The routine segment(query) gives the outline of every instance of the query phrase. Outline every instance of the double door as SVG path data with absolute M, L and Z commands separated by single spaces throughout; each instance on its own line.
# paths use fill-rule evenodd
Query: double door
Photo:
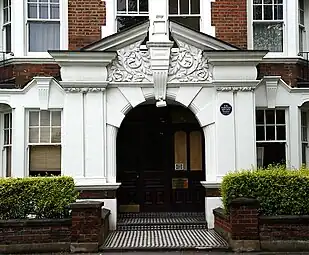
M 187 124 L 175 124 L 170 121 L 169 112 L 165 111 L 160 116 L 153 116 L 149 120 L 125 122 L 118 134 L 117 145 L 117 178 L 122 184 L 118 191 L 117 198 L 120 211 L 158 212 L 161 211 L 204 211 L 204 190 L 199 181 L 204 180 L 203 143 L 203 137 L 197 125 Z

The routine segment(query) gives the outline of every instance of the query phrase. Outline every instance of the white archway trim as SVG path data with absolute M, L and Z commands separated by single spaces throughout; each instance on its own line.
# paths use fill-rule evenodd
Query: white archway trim
M 107 142 L 108 146 L 107 155 L 107 170 L 108 168 L 107 175 L 107 182 L 110 183 L 116 183 L 116 175 L 117 171 L 116 166 L 116 143 L 118 128 L 114 126 L 110 125 L 107 125 Z
M 202 89 L 201 85 L 200 87 L 180 87 L 176 97 L 176 101 L 187 107 L 188 107 L 200 91 Z
M 196 114 L 196 118 L 197 118 L 199 122 L 201 127 L 204 127 L 215 123 L 214 105 L 214 103 L 212 102 L 210 102 L 202 109 Z
M 179 88 L 167 88 L 167 94 L 166 92 L 167 99 L 169 99 L 175 101 L 176 101 L 176 98 L 178 94 L 179 90 Z
M 118 87 L 121 92 L 125 98 L 126 98 L 133 108 L 142 103 L 146 101 L 145 98 L 145 97 L 141 88 L 137 87 L 132 88 L 128 87 Z
M 149 100 L 154 99 L 155 95 L 154 96 L 154 91 L 152 87 L 148 87 L 150 88 L 142 88 L 142 92 L 144 97 L 146 101 Z

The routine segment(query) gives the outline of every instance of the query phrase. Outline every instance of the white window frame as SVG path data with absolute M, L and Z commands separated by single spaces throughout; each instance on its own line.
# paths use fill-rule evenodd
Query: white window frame
M 303 161 L 303 155 L 302 150 L 304 145 L 306 149 L 305 152 L 306 156 L 305 161 L 305 166 L 308 166 L 309 160 L 309 149 L 308 151 L 309 145 L 309 118 L 309 109 L 307 108 L 301 108 L 300 113 L 300 123 L 301 149 L 301 165 L 304 164 Z M 302 118 L 302 114 L 305 114 L 306 118 L 306 122 L 305 125 L 303 125 Z M 304 131 L 306 135 L 306 139 L 304 139 L 303 133 Z
M 2 138 L 1 137 L 2 149 L 2 161 L 3 177 L 8 177 L 6 176 L 7 172 L 7 155 L 6 148 L 10 147 L 11 149 L 11 167 L 12 165 L 12 145 L 13 137 L 12 139 L 13 125 L 13 118 L 12 111 L 6 111 L 1 113 L 1 130 L 2 130 L 1 134 Z M 5 123 L 4 118 L 5 120 L 5 115 L 9 115 L 9 128 L 5 127 Z M 5 140 L 5 131 L 9 131 L 9 143 L 6 143 Z M 12 166 L 11 168 L 11 177 L 12 175 Z
M 25 33 L 26 31 L 26 45 L 25 43 L 26 49 L 26 54 L 30 56 L 40 56 L 44 54 L 44 55 L 49 53 L 47 52 L 33 52 L 29 51 L 30 42 L 29 27 L 29 22 L 59 22 L 59 33 L 60 35 L 59 40 L 60 38 L 59 45 L 59 51 L 61 48 L 61 10 L 62 0 L 59 0 L 59 18 L 57 19 L 47 18 L 49 19 L 43 19 L 38 17 L 36 18 L 29 18 L 28 15 L 28 5 L 30 0 L 24 0 L 26 1 L 25 6 L 25 10 L 26 28 Z M 51 4 L 50 0 L 48 0 L 47 5 L 48 3 L 48 16 L 50 15 L 50 11 L 49 13 L 50 8 L 50 4 Z M 37 3 L 37 16 L 39 13 L 39 3 Z
M 61 121 L 60 124 L 61 124 L 60 129 L 61 130 L 60 143 L 59 142 L 55 143 L 39 143 L 41 142 L 34 143 L 30 143 L 29 138 L 30 140 L 30 112 L 39 112 L 39 115 L 42 110 L 38 109 L 27 109 L 26 114 L 26 133 L 25 137 L 26 141 L 26 149 L 25 147 L 26 153 L 26 160 L 25 158 L 26 166 L 26 173 L 25 177 L 30 175 L 30 147 L 35 145 L 39 146 L 53 146 L 51 145 L 57 146 L 61 146 L 61 150 L 62 150 L 63 132 L 63 109 L 57 109 L 59 108 L 56 109 L 46 109 L 48 110 L 45 110 L 50 112 L 50 124 L 51 124 L 51 120 L 52 112 L 60 112 Z M 63 155 L 61 152 L 61 176 L 63 173 Z M 40 116 L 39 119 L 39 124 L 38 129 L 40 126 Z M 52 125 L 48 126 L 52 129 Z M 40 138 L 40 133 L 39 135 L 39 140 Z M 50 135 L 50 140 L 51 138 L 51 133 Z M 53 127 L 57 127 L 59 126 L 55 126 Z
M 288 35 L 289 37 L 287 22 L 287 1 L 290 1 L 288 0 L 283 0 L 283 21 L 282 19 L 283 26 L 282 24 L 283 30 L 283 51 L 281 52 L 268 52 L 265 57 L 266 58 L 278 58 L 283 57 L 287 55 L 288 45 Z M 253 32 L 253 27 L 254 23 L 253 16 L 253 1 L 255 0 L 247 0 L 247 11 L 248 9 L 247 16 L 247 46 L 249 50 L 253 50 L 254 49 Z M 264 22 L 271 22 L 273 20 L 267 20 L 267 21 Z M 256 21 L 259 22 L 263 22 L 265 21 Z M 295 54 L 295 58 L 296 56 L 298 54 Z M 272 22 L 276 22 L 276 19 L 275 21 Z
M 305 0 L 298 0 L 298 23 L 299 45 L 298 50 L 299 52 L 303 52 L 306 51 L 306 38 L 305 21 Z M 299 2 L 302 1 L 303 3 L 304 8 L 302 9 L 301 10 Z M 303 14 L 303 22 L 301 22 L 301 17 Z M 301 36 L 303 40 L 302 41 L 300 40 Z
M 7 0 L 9 5 L 5 7 L 4 4 L 4 0 L 2 0 L 1 9 L 2 15 L 1 19 L 1 24 L 2 30 L 1 28 L 2 36 L 2 47 L 1 51 L 6 51 L 4 52 L 10 53 L 12 50 L 12 13 L 12 7 L 11 0 Z M 6 32 L 7 26 L 10 26 L 11 28 L 11 42 L 10 49 L 7 49 L 6 44 L 7 39 L 6 36 Z M 6 22 L 4 19 L 4 10 L 7 9 L 8 9 L 8 19 Z
M 289 145 L 290 138 L 289 133 L 289 115 L 288 108 L 278 107 L 274 109 L 272 109 L 264 107 L 256 107 L 255 111 L 258 111 L 263 110 L 264 112 L 264 124 L 259 124 L 255 123 L 255 127 L 259 126 L 263 126 L 264 128 L 264 140 L 258 140 L 256 131 L 256 148 L 261 147 L 259 144 L 268 143 L 285 143 L 285 159 L 286 165 L 288 168 L 290 160 Z M 266 140 L 266 127 L 268 126 L 274 126 L 275 128 L 275 138 L 277 138 L 277 131 L 276 127 L 279 126 L 285 126 L 285 140 Z M 271 124 L 267 125 L 266 122 L 266 116 L 265 111 L 267 110 L 275 110 L 275 124 Z M 277 124 L 276 121 L 276 112 L 277 110 L 281 110 L 285 112 L 285 124 Z
M 251 23 L 252 31 L 252 47 L 254 50 L 254 37 L 253 33 L 254 29 L 254 24 L 272 24 L 270 23 L 276 24 L 281 23 L 282 25 L 283 40 L 282 41 L 282 52 L 271 52 L 274 54 L 279 54 L 285 52 L 285 39 L 286 35 L 285 30 L 285 0 L 282 0 L 283 4 L 282 3 L 283 11 L 282 15 L 283 15 L 282 20 L 280 19 L 274 19 L 274 8 L 273 11 L 273 19 L 269 20 L 265 20 L 264 17 L 264 7 L 267 6 L 271 6 L 273 7 L 277 4 L 271 3 L 273 4 L 264 4 L 264 0 L 260 0 L 262 1 L 261 7 L 262 5 L 262 19 L 260 20 L 255 20 L 253 15 L 254 13 L 254 0 L 252 0 L 252 19 Z

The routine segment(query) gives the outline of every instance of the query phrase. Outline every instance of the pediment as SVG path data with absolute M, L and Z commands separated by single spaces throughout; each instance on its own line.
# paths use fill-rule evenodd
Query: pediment
M 83 51 L 110 51 L 115 52 L 126 47 L 139 42 L 143 42 L 147 36 L 149 30 L 150 22 L 148 21 L 136 25 L 132 27 L 104 38 L 89 45 L 81 49 Z M 239 48 L 216 38 L 200 32 L 191 29 L 178 23 L 170 21 L 169 24 L 169 29 L 172 37 L 178 46 L 179 48 L 179 41 L 187 44 L 206 51 L 213 50 L 240 50 Z

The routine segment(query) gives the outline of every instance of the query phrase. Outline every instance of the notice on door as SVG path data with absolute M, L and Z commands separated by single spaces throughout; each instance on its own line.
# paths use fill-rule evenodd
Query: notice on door
M 172 189 L 188 189 L 188 178 L 173 178 L 172 181 Z

